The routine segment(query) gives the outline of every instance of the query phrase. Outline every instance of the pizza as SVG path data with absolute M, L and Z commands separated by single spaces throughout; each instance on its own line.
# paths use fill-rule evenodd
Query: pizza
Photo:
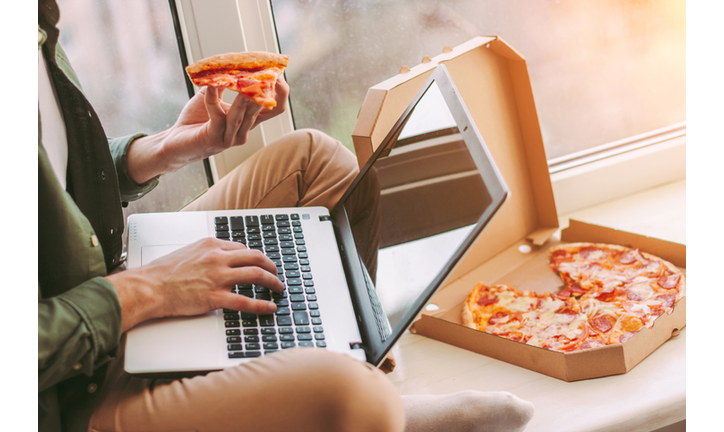
M 289 57 L 285 55 L 263 52 L 242 52 L 238 53 L 225 53 L 206 58 L 186 67 L 187 73 L 194 84 L 200 87 L 207 86 L 230 89 L 239 93 L 266 108 L 270 109 L 276 107 L 276 97 L 275 87 L 277 80 L 287 66 Z
M 540 293 L 518 290 L 506 284 L 488 286 L 480 283 L 469 293 L 464 303 L 462 319 L 464 325 L 484 332 L 542 348 L 565 352 L 594 348 L 623 342 L 642 329 L 650 328 L 657 317 L 673 311 L 674 304 L 686 294 L 686 279 L 684 273 L 672 264 L 656 256 L 634 249 L 616 245 L 587 243 L 572 243 L 552 247 L 549 252 L 550 268 L 560 276 L 564 286 L 558 293 Z

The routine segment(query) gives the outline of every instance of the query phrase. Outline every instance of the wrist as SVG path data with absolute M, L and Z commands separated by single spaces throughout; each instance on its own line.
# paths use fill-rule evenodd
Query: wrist
M 165 131 L 153 135 L 141 137 L 135 140 L 129 145 L 126 158 L 126 167 L 129 177 L 136 183 L 141 185 L 159 176 L 175 170 L 171 165 L 169 158 L 164 156 L 165 141 L 168 133 Z
M 162 317 L 163 313 L 162 307 L 163 303 L 157 294 L 158 290 L 153 287 L 150 279 L 142 274 L 142 269 L 136 270 L 128 270 L 106 276 L 106 279 L 114 285 L 120 301 L 122 312 L 122 332 L 125 332 L 138 324 L 151 319 Z

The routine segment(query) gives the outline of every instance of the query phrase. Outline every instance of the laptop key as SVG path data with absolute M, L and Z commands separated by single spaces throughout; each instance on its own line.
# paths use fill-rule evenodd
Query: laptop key
M 274 224 L 274 217 L 271 215 L 262 215 L 260 219 L 260 222 L 264 225 L 270 224 Z
M 281 316 L 277 316 L 277 325 L 280 326 L 291 326 L 292 324 L 292 317 L 289 315 L 279 315 Z M 280 334 L 282 329 L 281 330 L 280 328 Z
M 310 327 L 306 326 L 300 326 L 296 328 L 296 332 L 299 334 L 304 333 L 311 333 L 311 331 Z
M 299 294 L 304 293 L 304 288 L 300 286 L 289 286 L 288 289 L 289 294 Z
M 256 216 L 247 216 L 246 215 L 245 220 L 247 227 L 251 226 L 252 227 L 258 227 L 259 225 L 259 218 Z
M 226 335 L 229 336 L 237 336 L 241 334 L 241 331 L 238 329 L 227 329 L 226 331 Z
M 277 336 L 275 335 L 271 335 L 267 334 L 262 336 L 262 342 L 276 342 L 277 340 Z
M 246 350 L 260 350 L 261 348 L 259 344 L 257 343 L 247 343 L 245 346 Z
M 295 340 L 295 336 L 292 334 L 282 334 L 284 335 L 280 335 L 279 340 L 283 342 L 288 341 L 293 341 Z
M 322 323 L 322 322 L 321 318 L 316 317 L 312 317 L 311 320 L 312 325 L 321 325 Z
M 257 351 L 253 351 L 251 352 L 230 352 L 228 356 L 233 359 L 234 358 L 253 358 L 261 356 L 261 352 Z
M 317 347 L 320 348 L 326 348 L 326 346 L 327 346 L 325 341 L 318 341 L 316 344 Z
M 260 325 L 263 327 L 273 327 L 274 325 L 274 315 L 260 315 L 259 318 Z
M 300 341 L 299 343 L 299 347 L 314 347 L 314 343 L 311 341 Z
M 291 312 L 289 308 L 287 307 L 278 307 L 276 312 L 275 313 L 277 316 L 282 315 L 290 315 Z
M 258 333 L 258 329 L 252 328 L 246 328 L 243 330 L 243 334 L 246 335 L 257 335 Z
M 304 326 L 309 325 L 309 319 L 306 311 L 295 311 L 293 315 L 295 325 L 300 326 Z
M 302 341 L 308 341 L 312 340 L 312 335 L 310 334 L 298 334 L 297 336 L 297 340 Z
M 279 348 L 278 344 L 275 342 L 266 342 L 268 343 L 264 343 L 263 346 L 265 350 L 275 350 Z
M 227 337 L 227 343 L 240 343 L 241 341 L 241 337 L 237 336 L 230 336 L 232 337 Z
M 232 231 L 244 230 L 245 227 L 243 217 L 239 216 L 234 216 L 229 219 Z
M 236 328 L 240 327 L 240 325 L 239 321 L 225 321 L 225 327 L 228 328 Z
M 296 347 L 296 342 L 286 341 L 281 343 L 281 348 L 284 349 L 292 348 Z
M 306 310 L 307 305 L 303 302 L 299 302 L 295 303 L 292 303 L 292 310 L 296 311 L 305 310 Z
M 245 336 L 244 338 L 244 342 L 250 343 L 255 342 L 259 342 L 259 336 Z
M 289 297 L 289 299 L 293 302 L 304 302 L 305 300 L 305 298 L 303 294 L 291 294 Z
M 245 327 L 257 327 L 257 323 L 256 320 L 245 320 L 243 321 L 242 322 L 242 326 Z
M 324 334 L 320 333 L 316 333 L 318 334 L 315 334 L 315 339 L 318 340 L 324 340 L 325 338 Z
M 275 335 L 276 333 L 276 329 L 272 327 L 266 327 L 261 329 L 261 334 L 264 335 Z
M 290 327 L 282 327 L 284 328 L 279 328 L 279 334 L 293 334 L 293 329 Z
M 240 344 L 228 344 L 227 347 L 229 351 L 237 351 L 242 350 L 242 345 Z
M 227 217 L 223 216 L 218 216 L 213 220 L 215 220 L 215 224 L 219 225 L 220 224 L 227 224 L 228 222 L 228 221 Z

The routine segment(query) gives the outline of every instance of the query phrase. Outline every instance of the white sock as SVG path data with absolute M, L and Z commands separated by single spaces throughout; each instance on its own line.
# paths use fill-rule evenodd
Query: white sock
M 533 415 L 533 405 L 507 392 L 491 392 L 464 391 L 456 393 L 443 395 L 410 395 L 402 396 L 406 419 L 406 425 L 405 432 L 435 432 L 439 431 L 454 432 L 483 432 L 504 431 L 509 432 L 522 431 Z

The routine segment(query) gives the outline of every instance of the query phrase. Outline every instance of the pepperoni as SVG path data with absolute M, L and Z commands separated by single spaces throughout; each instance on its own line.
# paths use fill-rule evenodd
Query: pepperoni
M 562 249 L 558 249 L 552 253 L 552 257 L 556 258 L 563 257 L 567 256 L 568 255 L 567 251 Z
M 565 301 L 566 299 L 570 298 L 571 294 L 571 292 L 570 288 L 565 288 L 557 294 L 558 299 Z
M 642 297 L 635 292 L 633 291 L 627 290 L 627 294 L 626 295 L 627 299 L 634 301 L 642 301 L 643 299 Z
M 675 303 L 676 299 L 676 295 L 661 295 L 656 297 L 657 300 L 661 300 L 663 302 L 662 307 L 671 308 L 672 308 Z
M 681 278 L 681 274 L 672 274 L 672 275 L 660 277 L 657 281 L 662 288 L 669 289 L 675 288 L 678 284 Z
M 567 305 L 562 307 L 555 311 L 555 313 L 561 314 L 572 315 L 577 315 L 580 313 L 579 312 L 575 310 L 570 306 Z
M 616 299 L 616 291 L 614 288 L 614 290 L 607 292 L 603 292 L 599 294 L 596 298 L 601 301 L 610 302 Z
M 487 295 L 484 297 L 481 296 L 477 301 L 477 304 L 481 306 L 486 306 L 498 302 L 498 296 L 493 296 Z
M 495 324 L 499 324 L 508 322 L 509 318 L 509 314 L 505 312 L 497 312 L 491 316 L 488 321 L 488 324 L 494 325 Z
M 632 249 L 634 250 L 629 250 L 625 252 L 620 256 L 619 261 L 620 263 L 625 264 L 630 264 L 634 263 L 638 261 L 639 252 L 638 249 Z
M 620 336 L 619 341 L 621 343 L 623 343 L 635 334 L 637 332 L 629 332 Z
M 573 283 L 570 288 L 571 292 L 575 294 L 582 294 L 586 292 L 578 283 Z
M 591 326 L 597 330 L 602 333 L 608 332 L 613 326 L 609 319 L 605 316 L 599 316 L 594 318 L 590 322 Z

